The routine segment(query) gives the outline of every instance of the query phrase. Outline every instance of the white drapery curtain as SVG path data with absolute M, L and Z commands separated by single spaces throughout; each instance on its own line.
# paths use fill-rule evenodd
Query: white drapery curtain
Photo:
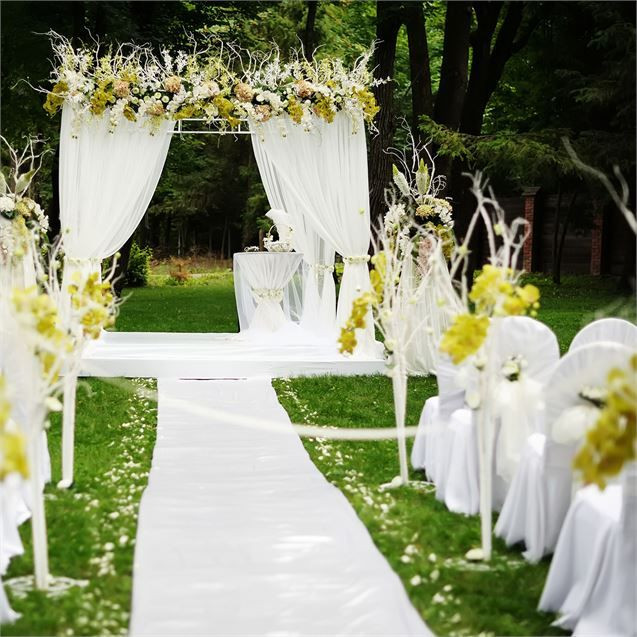
M 143 123 L 124 120 L 111 132 L 108 113 L 101 117 L 92 117 L 81 122 L 74 122 L 75 113 L 72 106 L 67 103 L 63 108 L 60 138 L 60 214 L 64 248 L 66 257 L 75 260 L 103 259 L 117 252 L 132 235 L 144 215 L 158 183 L 169 148 L 174 121 L 164 120 L 154 133 Z
M 294 250 L 303 254 L 304 271 L 303 276 L 303 305 L 300 322 L 302 326 L 320 334 L 328 334 L 334 331 L 335 325 L 336 298 L 333 271 L 335 248 L 316 231 L 305 214 L 302 203 L 296 200 L 295 192 L 288 188 L 266 150 L 261 135 L 261 127 L 250 122 L 253 149 L 264 188 L 270 205 L 273 210 L 283 210 L 288 215 L 290 224 L 293 230 L 291 240 Z
M 64 292 L 73 273 L 78 271 L 83 274 L 100 270 L 101 260 L 115 254 L 132 235 L 144 215 L 158 183 L 167 155 L 175 122 L 171 120 L 163 120 L 156 130 L 149 129 L 147 123 L 122 120 L 112 131 L 108 111 L 101 117 L 91 117 L 78 120 L 73 106 L 67 102 L 63 108 L 60 136 L 60 155 L 59 178 L 61 231 L 65 257 L 63 288 Z M 69 373 L 65 380 L 63 426 L 63 486 L 71 486 L 73 472 L 73 435 L 75 416 L 75 394 L 77 378 Z M 63 297 L 60 309 L 63 317 L 67 316 L 69 299 Z
M 342 326 L 350 315 L 354 299 L 369 288 L 368 251 L 371 239 L 366 146 L 364 123 L 361 116 L 356 121 L 348 114 L 341 112 L 335 115 L 333 123 L 314 116 L 310 132 L 295 123 L 287 116 L 273 118 L 257 127 L 254 144 L 261 147 L 276 170 L 276 175 L 286 197 L 291 197 L 302 213 L 303 218 L 327 244 L 333 246 L 343 258 L 344 268 L 337 308 L 337 327 Z M 372 320 L 367 320 L 366 334 L 360 337 L 358 351 L 364 354 L 375 352 Z

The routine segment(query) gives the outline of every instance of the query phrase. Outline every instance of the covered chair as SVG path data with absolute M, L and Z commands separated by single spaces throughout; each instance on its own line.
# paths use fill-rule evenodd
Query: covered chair
M 494 532 L 509 545 L 524 541 L 526 546 L 525 557 L 529 562 L 537 562 L 546 554 L 553 552 L 572 498 L 573 478 L 572 461 L 578 444 L 596 418 L 596 409 L 579 395 L 587 387 L 597 387 L 605 385 L 608 372 L 613 367 L 626 365 L 631 351 L 622 345 L 613 343 L 596 343 L 573 350 L 560 360 L 546 383 L 544 432 L 538 432 L 529 437 L 521 461 L 508 492 Z
M 438 357 L 436 372 L 439 394 L 426 400 L 420 419 L 411 454 L 411 464 L 416 469 L 424 469 L 429 479 L 438 487 L 438 480 L 444 473 L 442 469 L 447 461 L 442 455 L 449 420 L 453 412 L 464 405 L 465 389 L 458 384 L 459 367 L 453 364 L 450 358 L 444 354 Z
M 598 342 L 610 342 L 622 344 L 633 349 L 637 348 L 637 326 L 627 320 L 611 317 L 597 320 L 587 325 L 578 332 L 571 343 L 568 351 L 572 351 L 579 347 Z
M 540 428 L 541 402 L 542 387 L 559 358 L 559 348 L 555 334 L 544 324 L 529 317 L 513 316 L 496 320 L 493 326 L 495 330 L 494 343 L 498 360 L 496 367 L 503 371 L 496 389 L 494 413 L 497 418 L 494 457 L 493 503 L 497 509 L 501 506 L 528 437 Z M 473 409 L 463 408 L 453 413 L 449 424 L 448 449 L 445 453 L 450 458 L 445 468 L 447 474 L 444 479 L 445 491 L 436 493 L 451 511 L 472 515 L 479 511 L 479 473 L 477 433 Z M 521 366 L 519 378 L 510 381 L 505 374 L 512 363 Z
M 540 610 L 557 612 L 559 617 L 555 624 L 578 635 L 590 635 L 629 636 L 637 629 L 637 571 L 634 566 L 637 555 L 637 467 L 633 462 L 625 470 L 620 484 L 609 485 L 603 492 L 594 484 L 578 491 L 569 510 L 559 538 L 539 606 Z

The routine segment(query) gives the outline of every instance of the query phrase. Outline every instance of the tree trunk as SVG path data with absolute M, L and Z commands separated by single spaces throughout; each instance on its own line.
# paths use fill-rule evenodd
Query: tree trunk
M 384 151 L 392 144 L 395 128 L 395 122 L 393 110 L 393 95 L 394 87 L 392 81 L 374 87 L 374 94 L 380 110 L 376 118 L 377 134 L 371 136 L 369 158 L 370 198 L 371 215 L 373 222 L 384 212 L 385 202 L 384 192 L 391 179 L 391 159 Z M 402 21 L 402 6 L 398 3 L 377 1 L 376 37 L 379 42 L 376 49 L 375 60 L 375 77 L 380 79 L 393 76 L 397 37 Z
M 316 46 L 315 41 L 315 25 L 317 10 L 318 0 L 308 0 L 308 9 L 303 41 L 303 47 L 307 58 L 312 59 L 314 50 Z
M 421 115 L 433 116 L 433 106 L 428 45 L 423 6 L 420 1 L 406 6 L 404 12 L 404 23 L 407 29 L 409 56 L 412 100 L 412 132 L 416 140 L 421 140 L 421 133 L 419 127 Z
M 459 126 L 467 85 L 470 33 L 472 11 L 470 2 L 456 2 L 448 2 L 445 20 L 445 28 L 443 50 L 443 54 L 438 91 L 435 103 L 434 116 L 435 121 L 457 131 Z
M 134 240 L 132 235 L 119 251 L 119 257 L 116 270 L 115 277 L 114 289 L 117 296 L 121 296 L 126 281 L 125 278 L 129 261 L 132 244 Z
M 503 4 L 499 2 L 487 3 L 475 2 L 474 6 L 477 22 L 477 27 L 470 37 L 472 56 L 471 70 L 461 118 L 461 131 L 478 136 L 481 131 L 484 112 L 488 100 L 487 89 L 487 80 L 489 76 L 489 66 L 491 51 L 491 43 Z

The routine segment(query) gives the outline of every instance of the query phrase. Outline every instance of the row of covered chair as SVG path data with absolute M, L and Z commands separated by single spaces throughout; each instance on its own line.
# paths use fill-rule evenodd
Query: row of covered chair
M 532 563 L 556 551 L 539 608 L 559 612 L 558 625 L 581 634 L 627 634 L 635 626 L 637 602 L 635 564 L 636 475 L 632 464 L 616 482 L 601 492 L 596 486 L 580 488 L 573 475 L 572 460 L 587 427 L 595 422 L 596 409 L 585 406 L 580 394 L 583 388 L 605 386 L 609 369 L 626 366 L 630 356 L 637 348 L 637 326 L 621 319 L 601 319 L 586 326 L 574 338 L 567 354 L 560 360 L 556 337 L 546 325 L 527 317 L 501 318 L 494 345 L 502 370 L 513 359 L 523 366 L 515 382 L 502 381 L 496 388 L 494 420 L 493 506 L 500 512 L 494 532 L 508 544 L 524 543 L 524 557 Z M 412 466 L 424 470 L 436 488 L 436 495 L 452 511 L 473 515 L 479 510 L 479 480 L 475 401 L 475 372 L 457 367 L 444 357 L 438 364 L 439 395 L 426 401 L 412 451 Z

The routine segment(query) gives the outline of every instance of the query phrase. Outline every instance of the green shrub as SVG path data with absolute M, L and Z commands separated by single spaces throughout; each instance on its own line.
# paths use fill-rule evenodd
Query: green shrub
M 126 274 L 126 285 L 132 287 L 142 287 L 148 284 L 150 272 L 150 264 L 152 256 L 152 250 L 150 247 L 140 248 L 136 242 L 132 243 Z

